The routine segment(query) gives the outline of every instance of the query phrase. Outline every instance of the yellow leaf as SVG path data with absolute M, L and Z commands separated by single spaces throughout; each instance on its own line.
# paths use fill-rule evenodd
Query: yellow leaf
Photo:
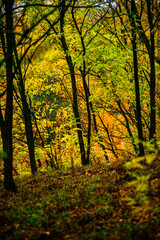
M 151 154 L 144 156 L 146 157 L 146 161 L 149 165 L 150 164 L 156 159 L 156 154 L 154 153 L 155 154 Z

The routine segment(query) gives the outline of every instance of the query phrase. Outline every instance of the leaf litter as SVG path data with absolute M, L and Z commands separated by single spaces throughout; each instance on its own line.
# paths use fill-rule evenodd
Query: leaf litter
M 1 224 L 0 235 L 1 240 L 14 240 L 26 239 L 24 240 L 57 239 L 93 240 L 104 239 L 121 239 L 125 240 L 134 239 L 160 239 L 159 196 L 153 187 L 150 206 L 152 205 L 151 210 L 147 204 L 139 205 L 135 203 L 129 205 L 124 199 L 133 198 L 135 194 L 134 187 L 132 185 L 128 187 L 126 179 L 126 173 L 122 171 L 117 171 L 117 169 L 110 169 L 102 164 L 98 166 L 80 167 L 75 168 L 73 172 L 69 169 L 64 171 L 47 171 L 39 172 L 34 176 L 27 176 L 15 179 L 18 187 L 18 193 L 7 193 L 1 186 L 1 191 L 0 196 L 1 200 L 0 205 L 0 220 Z M 152 180 L 155 184 L 156 179 Z

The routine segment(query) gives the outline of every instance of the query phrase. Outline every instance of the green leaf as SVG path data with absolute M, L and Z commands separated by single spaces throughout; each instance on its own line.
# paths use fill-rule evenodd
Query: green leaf
M 6 152 L 0 151 L 0 157 L 7 158 L 8 156 L 8 154 Z

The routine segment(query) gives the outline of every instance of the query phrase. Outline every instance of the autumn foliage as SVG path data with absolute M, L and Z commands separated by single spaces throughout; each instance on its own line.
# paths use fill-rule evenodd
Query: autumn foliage
M 156 239 L 160 238 L 159 219 L 160 210 L 158 205 L 159 197 L 160 152 L 159 135 L 160 126 L 159 109 L 160 45 L 159 37 L 160 33 L 160 1 L 138 0 L 97 1 L 57 0 L 46 1 L 42 0 L 22 1 L 3 0 L 0 6 L 0 125 L 1 132 L 0 145 L 1 196 L 2 200 L 0 220 L 3 228 L 0 232 L 2 239 L 22 239 L 23 234 L 28 239 Z

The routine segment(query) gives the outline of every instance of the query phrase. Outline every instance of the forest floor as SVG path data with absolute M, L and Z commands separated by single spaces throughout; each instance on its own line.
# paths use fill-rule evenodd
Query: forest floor
M 74 169 L 56 170 L 52 170 L 38 172 L 35 176 L 25 176 L 16 178 L 15 181 L 18 188 L 18 192 L 13 194 L 3 190 L 2 185 L 0 191 L 0 240 L 61 240 L 65 239 L 72 240 L 119 240 L 117 239 L 126 240 L 148 240 L 146 239 L 156 240 L 160 239 L 160 195 L 156 184 L 159 180 L 154 176 L 150 182 L 149 200 L 144 201 L 144 194 L 139 194 L 139 202 L 133 202 L 136 196 L 134 183 L 130 185 L 131 180 L 127 173 L 121 168 L 110 168 L 100 164 L 100 165 L 85 167 L 75 167 Z

